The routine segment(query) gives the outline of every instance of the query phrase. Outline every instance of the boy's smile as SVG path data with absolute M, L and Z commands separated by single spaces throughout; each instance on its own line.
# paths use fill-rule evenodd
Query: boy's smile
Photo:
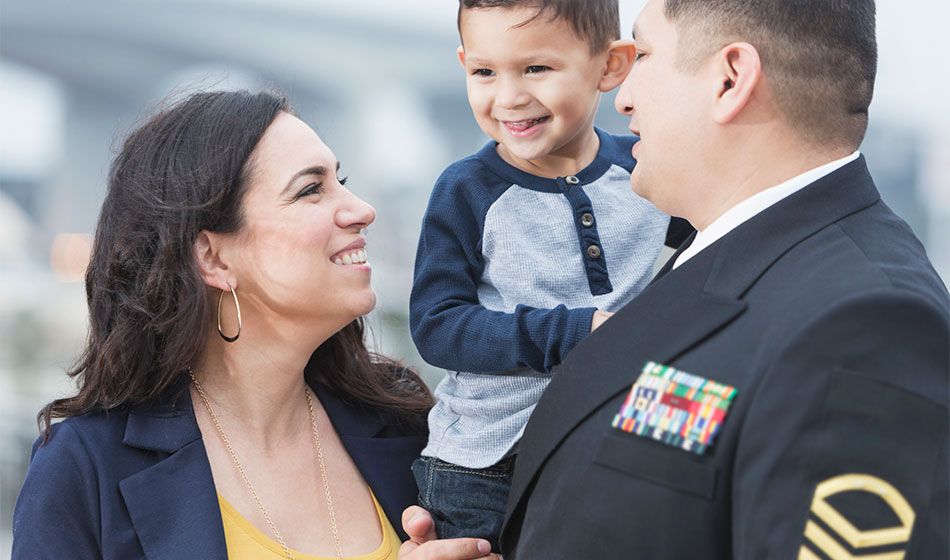
M 600 146 L 592 124 L 599 100 L 602 79 L 607 69 L 609 52 L 591 55 L 587 42 L 579 38 L 567 22 L 552 19 L 544 13 L 532 20 L 537 12 L 537 8 L 477 8 L 463 11 L 460 22 L 463 46 L 459 48 L 459 57 L 466 74 L 468 97 L 477 122 L 484 132 L 499 143 L 498 152 L 509 164 L 536 175 L 553 177 L 577 173 L 593 160 Z
M 503 124 L 508 131 L 512 136 L 524 138 L 529 136 L 540 130 L 542 124 L 549 120 L 548 116 L 520 121 L 502 121 Z

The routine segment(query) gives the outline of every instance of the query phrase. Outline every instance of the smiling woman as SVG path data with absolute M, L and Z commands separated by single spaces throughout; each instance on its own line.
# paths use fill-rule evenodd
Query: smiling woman
M 416 499 L 409 466 L 425 442 L 424 414 L 432 400 L 416 374 L 366 350 L 361 317 L 375 307 L 363 230 L 376 218 L 373 208 L 346 189 L 334 154 L 310 127 L 292 114 L 284 97 L 270 93 L 214 92 L 196 94 L 160 113 L 131 134 L 113 164 L 86 277 L 91 329 L 86 349 L 70 375 L 79 379 L 79 394 L 51 402 L 39 415 L 42 430 L 15 512 L 13 558 L 308 558 L 315 556 L 395 559 L 401 534 L 399 514 Z

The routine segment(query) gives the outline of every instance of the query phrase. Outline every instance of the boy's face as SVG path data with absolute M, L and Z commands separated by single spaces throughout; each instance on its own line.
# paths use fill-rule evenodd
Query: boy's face
M 459 57 L 466 72 L 468 97 L 476 120 L 482 130 L 500 144 L 499 154 L 514 165 L 539 174 L 557 172 L 570 167 L 571 160 L 593 159 L 597 146 L 593 122 L 599 99 L 601 79 L 607 66 L 608 54 L 591 55 L 588 44 L 576 35 L 567 22 L 550 19 L 544 14 L 524 26 L 518 26 L 535 15 L 536 8 L 509 8 L 466 9 L 459 22 L 463 45 L 459 50 Z

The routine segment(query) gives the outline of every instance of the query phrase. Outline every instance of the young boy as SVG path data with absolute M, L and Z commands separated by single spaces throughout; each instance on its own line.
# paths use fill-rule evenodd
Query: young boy
M 440 538 L 467 536 L 488 538 L 496 552 L 518 440 L 533 408 L 551 377 L 551 371 L 579 341 L 647 286 L 671 219 L 632 192 L 629 182 L 634 138 L 615 137 L 592 126 L 600 95 L 620 85 L 637 55 L 631 41 L 620 40 L 617 0 L 460 0 L 458 24 L 462 42 L 457 54 L 466 74 L 469 102 L 479 127 L 494 140 L 476 154 L 450 165 L 435 185 L 422 226 L 410 306 L 411 333 L 422 357 L 431 364 L 451 370 L 434 391 L 438 401 L 429 416 L 430 441 L 412 468 L 420 490 L 420 504 L 432 513 Z

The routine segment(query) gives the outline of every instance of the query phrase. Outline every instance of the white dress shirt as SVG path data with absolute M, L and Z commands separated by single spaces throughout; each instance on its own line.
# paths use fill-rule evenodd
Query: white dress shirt
M 697 232 L 696 236 L 690 246 L 679 255 L 672 268 L 676 268 L 744 222 L 778 202 L 858 158 L 861 152 L 855 151 L 850 155 L 815 168 L 790 179 L 776 186 L 764 190 L 740 202 L 724 213 L 705 229 Z

